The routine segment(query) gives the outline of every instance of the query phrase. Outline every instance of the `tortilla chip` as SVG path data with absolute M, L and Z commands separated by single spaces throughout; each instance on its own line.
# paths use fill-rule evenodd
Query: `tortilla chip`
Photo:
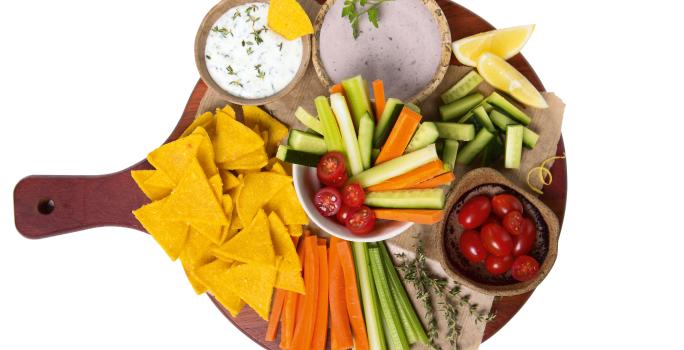
M 226 114 L 232 118 L 232 119 L 236 119 L 236 113 L 232 106 L 228 104 L 227 103 L 224 107 L 220 108 L 216 108 L 215 111 L 216 114 L 222 113 Z
M 234 318 L 239 313 L 244 306 L 244 303 L 239 296 L 233 292 L 227 277 L 233 263 L 226 262 L 219 260 L 214 261 L 195 270 L 195 274 L 199 281 L 206 286 L 208 290 L 223 306 Z
M 263 147 L 264 143 L 262 139 L 248 127 L 232 118 L 225 113 L 217 113 L 216 136 L 214 140 L 214 146 L 216 161 L 220 163 L 229 161 L 233 161 L 240 158 L 245 155 L 255 151 Z
M 269 170 L 271 172 L 283 175 L 288 175 L 284 168 L 280 163 L 281 162 L 274 162 L 271 166 Z
M 197 157 L 199 162 L 207 177 L 210 178 L 218 173 L 218 169 L 214 160 L 215 156 L 212 142 L 210 136 L 204 128 L 200 126 L 192 133 L 203 137 L 203 140 L 200 145 L 198 150 Z
M 257 170 L 262 168 L 267 165 L 268 161 L 268 156 L 265 150 L 262 147 L 252 152 L 232 161 L 227 161 L 218 164 L 221 169 L 232 170 Z
M 290 269 L 298 271 L 301 271 L 301 263 L 297 252 L 288 230 L 276 213 L 271 212 L 268 217 L 271 237 L 273 244 L 276 256 L 281 256 L 283 259 L 281 263 L 280 268 Z
M 134 180 L 142 192 L 151 200 L 158 200 L 163 198 L 167 196 L 170 192 L 172 188 L 164 188 L 150 185 L 145 182 L 157 172 L 156 170 L 131 170 L 131 175 Z
M 215 258 L 210 252 L 217 246 L 194 228 L 190 228 L 188 236 L 182 251 L 181 250 L 180 258 L 184 266 L 187 266 L 191 270 L 204 265 L 214 260 Z
M 208 291 L 207 286 L 206 286 L 199 280 L 194 272 L 187 267 L 186 268 L 185 263 L 183 263 L 183 268 L 187 278 L 193 289 L 197 295 L 203 294 L 204 293 Z
M 240 219 L 243 223 L 250 222 L 259 209 L 263 207 L 274 196 L 285 187 L 289 185 L 291 188 L 291 180 L 289 177 L 273 173 L 265 172 L 247 174 L 244 179 L 244 183 L 237 199 L 236 208 Z
M 188 224 L 166 220 L 162 216 L 162 212 L 168 199 L 156 201 L 146 205 L 132 212 L 136 218 L 164 250 L 171 260 L 176 260 L 181 253 L 186 242 L 188 234 Z
M 192 160 L 196 158 L 199 147 L 203 140 L 202 135 L 191 135 L 163 145 L 150 153 L 147 158 L 150 163 L 157 169 L 162 171 L 169 176 L 174 183 L 178 183 L 185 173 L 186 169 Z
M 218 173 L 208 179 L 208 181 L 211 187 L 218 202 L 221 204 L 223 200 L 223 183 L 221 178 L 219 174 Z
M 305 287 L 304 282 L 301 271 L 291 269 L 283 268 L 281 264 L 281 267 L 277 270 L 277 275 L 275 284 L 275 288 L 282 289 L 294 292 L 301 294 L 305 294 Z
M 290 236 L 295 237 L 299 237 L 302 235 L 303 231 L 302 225 L 298 224 L 294 224 L 292 225 L 288 225 Z
M 270 212 L 273 211 L 282 219 L 286 225 L 292 225 L 296 224 L 303 225 L 308 225 L 308 218 L 301 205 L 298 199 L 295 191 L 293 185 L 287 185 L 270 200 L 264 207 L 265 210 Z
M 231 171 L 223 169 L 219 169 L 219 173 L 221 177 L 223 184 L 223 191 L 226 192 L 240 185 L 240 181 Z
M 257 106 L 243 106 L 243 111 L 245 123 L 247 126 L 252 127 L 256 125 L 260 126 L 262 131 L 268 131 L 268 140 L 266 143 L 269 153 L 273 152 L 284 138 L 288 135 L 288 129 L 285 125 Z
M 223 230 L 223 226 L 213 224 L 196 222 L 189 225 L 193 228 L 199 233 L 204 236 L 204 238 L 210 241 L 217 246 L 221 244 L 221 239 Z
M 225 274 L 225 284 L 231 287 L 233 293 L 240 297 L 244 301 L 261 317 L 265 320 L 268 320 L 273 289 L 275 283 L 277 270 L 275 266 L 262 265 L 258 264 L 242 264 L 233 267 Z
M 226 193 L 223 197 L 223 206 L 224 212 L 229 221 L 228 225 L 222 227 L 221 238 L 220 245 L 226 242 L 234 236 L 237 232 L 237 230 L 232 231 L 230 228 L 232 224 L 233 209 L 234 207 L 232 198 Z
M 214 116 L 211 112 L 205 112 L 194 119 L 190 125 L 183 133 L 181 137 L 187 136 L 194 132 L 196 128 L 201 127 L 205 128 L 213 122 Z
M 174 188 L 176 184 L 164 171 L 160 170 L 155 170 L 153 174 L 149 178 L 145 180 L 145 186 L 151 186 L 160 188 L 164 188 L 169 190 L 169 192 Z
M 269 138 L 269 132 L 266 130 L 262 131 L 261 131 L 260 135 L 262 139 L 268 146 Z
M 269 265 L 273 265 L 275 257 L 274 249 L 269 230 L 269 222 L 267 217 L 263 210 L 259 210 L 250 224 L 229 241 L 218 248 L 214 250 L 214 255 L 223 260 L 233 260 L 246 263 L 255 263 Z

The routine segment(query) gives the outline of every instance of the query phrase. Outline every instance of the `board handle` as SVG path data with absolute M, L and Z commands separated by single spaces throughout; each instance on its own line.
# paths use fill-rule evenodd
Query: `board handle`
M 148 201 L 132 179 L 129 168 L 116 173 L 96 176 L 49 176 L 35 175 L 24 178 L 16 186 L 14 192 L 14 211 L 16 228 L 25 237 L 34 239 L 43 238 L 100 226 L 121 226 L 144 231 L 131 212 Z

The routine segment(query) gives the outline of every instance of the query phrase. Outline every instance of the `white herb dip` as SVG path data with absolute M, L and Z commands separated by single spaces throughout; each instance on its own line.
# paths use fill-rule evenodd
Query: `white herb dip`
M 300 66 L 303 54 L 303 46 L 301 38 L 289 41 L 267 27 L 268 3 L 249 3 L 231 8 L 214 23 L 206 41 L 205 58 L 208 70 L 212 78 L 219 86 L 232 95 L 248 99 L 256 99 L 272 96 L 284 88 L 293 80 Z

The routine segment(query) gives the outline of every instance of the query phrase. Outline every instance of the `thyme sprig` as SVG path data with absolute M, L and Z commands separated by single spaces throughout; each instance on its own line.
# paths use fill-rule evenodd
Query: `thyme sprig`
M 224 27 L 220 27 L 216 26 L 212 28 L 212 32 L 215 32 L 220 34 L 225 38 L 227 38 L 228 35 L 233 36 L 233 34 L 231 30 Z
M 342 12 L 342 17 L 347 17 L 351 25 L 353 37 L 357 39 L 360 33 L 359 24 L 359 19 L 365 14 L 367 14 L 369 20 L 377 29 L 379 26 L 379 16 L 378 7 L 383 3 L 387 1 L 393 1 L 391 0 L 345 0 Z M 362 9 L 359 13 L 357 10 L 357 3 Z

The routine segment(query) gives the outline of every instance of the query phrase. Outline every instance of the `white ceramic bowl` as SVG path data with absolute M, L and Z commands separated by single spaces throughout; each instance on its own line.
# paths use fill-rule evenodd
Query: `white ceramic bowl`
M 298 198 L 308 216 L 314 224 L 327 233 L 345 240 L 361 242 L 374 242 L 392 238 L 402 233 L 411 227 L 414 223 L 384 220 L 378 220 L 374 229 L 369 234 L 361 236 L 354 234 L 349 230 L 335 221 L 334 217 L 325 217 L 321 215 L 313 205 L 313 198 L 316 192 L 322 187 L 316 175 L 316 169 L 311 167 L 302 166 L 294 164 L 292 168 L 293 181 Z

